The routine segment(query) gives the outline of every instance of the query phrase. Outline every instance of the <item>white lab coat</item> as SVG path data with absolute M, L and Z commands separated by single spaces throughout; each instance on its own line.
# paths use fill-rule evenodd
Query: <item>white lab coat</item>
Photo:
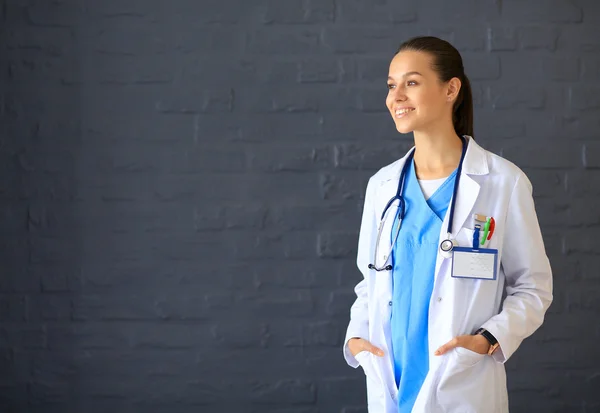
M 453 234 L 461 246 L 471 246 L 474 222 L 471 215 L 477 213 L 494 217 L 497 224 L 488 248 L 498 249 L 497 280 L 456 279 L 451 277 L 451 260 L 437 256 L 434 283 L 429 312 L 429 371 L 414 405 L 413 413 L 508 413 L 508 399 L 504 364 L 516 350 L 524 339 L 538 329 L 552 300 L 552 276 L 534 206 L 531 183 L 523 172 L 512 163 L 480 147 L 473 139 L 469 139 L 469 145 L 464 159 L 455 209 Z M 357 298 L 351 308 L 351 315 L 343 350 L 346 361 L 352 367 L 362 366 L 366 376 L 369 413 L 397 413 L 397 392 L 391 350 L 390 318 L 392 294 L 390 271 L 376 272 L 367 268 L 373 257 L 379 219 L 388 200 L 395 195 L 405 157 L 379 170 L 368 182 L 359 238 L 357 264 L 364 277 L 355 288 Z M 472 334 L 478 327 L 484 327 L 496 337 L 501 347 L 492 356 L 482 355 L 463 348 L 456 348 L 441 356 L 432 355 L 438 347 L 459 335 Z M 346 343 L 353 337 L 365 338 L 385 352 L 384 358 L 363 351 L 353 358 Z M 380 263 L 388 250 L 391 219 L 383 230 Z M 445 239 L 450 208 L 448 208 L 440 233 L 440 242 Z M 502 300 L 505 286 L 507 297 Z

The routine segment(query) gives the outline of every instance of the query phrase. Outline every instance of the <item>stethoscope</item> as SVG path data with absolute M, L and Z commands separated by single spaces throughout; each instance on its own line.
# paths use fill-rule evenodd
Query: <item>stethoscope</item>
M 405 203 L 403 195 L 407 170 L 413 159 L 415 150 L 414 149 L 409 154 L 402 169 L 399 179 L 398 188 L 395 196 L 390 199 L 383 210 L 378 228 L 378 232 L 374 254 L 373 263 L 375 263 L 378 256 L 380 241 L 385 220 L 386 214 L 394 202 L 398 201 L 398 217 L 399 221 L 394 239 L 390 247 L 390 252 L 384 257 L 385 261 L 381 267 L 374 264 L 369 264 L 367 268 L 379 271 L 391 271 L 393 267 L 388 262 L 391 257 L 391 253 L 399 235 L 401 224 L 405 214 Z M 467 141 L 465 137 L 460 136 L 463 145 L 461 157 L 458 167 L 454 185 L 453 194 L 450 206 L 449 218 L 447 230 L 447 238 L 440 243 L 439 248 L 440 255 L 444 258 L 452 258 L 454 246 L 458 246 L 458 242 L 452 237 L 452 228 L 455 205 L 462 167 L 467 148 Z

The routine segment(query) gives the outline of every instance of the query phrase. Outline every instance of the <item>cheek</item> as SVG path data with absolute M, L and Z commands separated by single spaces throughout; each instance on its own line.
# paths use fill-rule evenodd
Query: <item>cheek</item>
M 439 94 L 434 91 L 423 93 L 419 98 L 419 107 L 423 113 L 429 116 L 438 116 L 442 111 L 445 105 Z

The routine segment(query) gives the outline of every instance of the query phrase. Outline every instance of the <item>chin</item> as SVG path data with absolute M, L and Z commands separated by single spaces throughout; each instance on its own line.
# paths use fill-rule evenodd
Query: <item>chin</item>
M 396 122 L 396 128 L 399 133 L 404 134 L 408 134 L 414 131 L 414 127 L 411 127 L 413 126 L 407 124 L 403 124 L 399 122 Z

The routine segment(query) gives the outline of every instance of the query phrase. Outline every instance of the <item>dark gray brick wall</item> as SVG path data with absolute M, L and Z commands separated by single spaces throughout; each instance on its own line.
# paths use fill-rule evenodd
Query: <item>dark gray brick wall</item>
M 477 138 L 481 144 L 520 165 L 531 178 L 547 248 L 555 274 L 555 301 L 541 330 L 507 363 L 512 412 L 600 412 L 600 322 L 599 248 L 594 233 L 600 224 L 600 4 L 594 0 L 359 1 L 355 0 L 170 1 L 142 0 L 65 1 L 1 0 L 0 9 L 0 412 L 206 412 L 356 413 L 365 411 L 364 373 L 345 366 L 340 349 L 359 272 L 354 266 L 357 233 L 367 177 L 407 151 L 412 137 L 397 135 L 384 105 L 387 65 L 397 45 L 411 35 L 434 34 L 452 41 L 462 53 L 474 88 Z

